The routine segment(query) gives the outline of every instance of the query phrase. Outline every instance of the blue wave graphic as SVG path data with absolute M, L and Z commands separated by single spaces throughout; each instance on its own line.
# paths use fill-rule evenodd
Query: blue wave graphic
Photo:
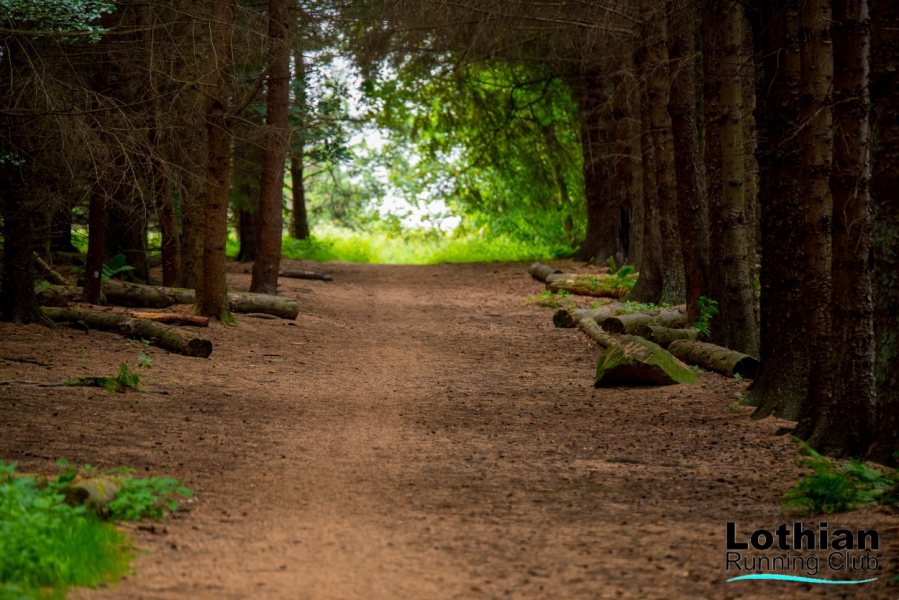
M 854 581 L 836 581 L 796 576 L 772 574 L 754 574 L 728 579 L 727 582 L 746 580 L 773 580 L 790 581 L 812 583 L 851 585 L 872 582 L 877 580 L 877 578 Z

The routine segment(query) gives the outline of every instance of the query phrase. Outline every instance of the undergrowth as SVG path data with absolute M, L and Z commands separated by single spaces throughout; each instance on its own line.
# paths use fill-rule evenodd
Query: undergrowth
M 571 298 L 572 294 L 564 290 L 561 290 L 555 294 L 550 290 L 544 290 L 540 295 L 527 298 L 527 302 L 541 307 L 552 308 L 573 308 L 576 304 Z
M 141 381 L 141 376 L 131 371 L 127 363 L 120 363 L 117 375 L 113 377 L 100 377 L 88 376 L 70 377 L 62 385 L 76 387 L 97 387 L 102 388 L 111 393 L 124 393 L 130 391 L 138 391 Z M 139 367 L 149 368 L 149 363 L 153 361 L 144 354 L 139 357 Z
M 16 473 L 16 463 L 8 464 L 0 461 L 0 600 L 20 600 L 29 598 L 62 599 L 68 587 L 85 587 L 114 582 L 128 572 L 132 552 L 127 538 L 110 523 L 103 522 L 94 511 L 83 505 L 66 504 L 67 492 L 79 473 L 61 459 L 59 463 L 65 470 L 53 479 Z M 126 469 L 120 468 L 102 475 L 115 478 L 123 487 L 103 513 L 110 522 L 162 517 L 178 506 L 171 495 L 189 496 L 193 493 L 175 480 L 164 478 L 141 479 L 122 474 Z M 98 475 L 96 468 L 86 465 L 82 470 L 82 476 L 93 477 Z
M 819 454 L 804 442 L 794 437 L 807 456 L 801 456 L 797 462 L 798 466 L 811 469 L 812 472 L 799 481 L 794 489 L 783 496 L 784 502 L 781 507 L 783 511 L 796 510 L 809 514 L 832 513 L 849 511 L 885 502 L 892 503 L 896 501 L 888 491 L 899 485 L 899 474 L 895 472 L 886 475 L 853 459 L 841 466 Z
M 719 313 L 716 301 L 703 296 L 697 301 L 700 311 L 700 315 L 696 322 L 692 325 L 692 329 L 696 330 L 698 335 L 707 339 L 710 337 L 711 329 L 711 319 Z
M 501 236 L 495 237 L 473 236 L 455 237 L 410 231 L 401 236 L 384 233 L 361 232 L 329 228 L 317 229 L 315 235 L 303 241 L 285 237 L 282 242 L 282 254 L 285 258 L 323 262 L 338 261 L 379 264 L 425 264 L 503 261 L 518 261 L 539 258 L 558 258 L 570 253 L 570 249 L 526 242 Z M 236 239 L 229 238 L 226 251 L 229 256 L 236 256 L 240 246 Z
M 630 314 L 658 310 L 664 308 L 671 308 L 670 304 L 665 303 L 658 305 L 651 303 L 641 303 L 628 301 L 623 303 L 621 311 L 620 309 L 621 314 Z

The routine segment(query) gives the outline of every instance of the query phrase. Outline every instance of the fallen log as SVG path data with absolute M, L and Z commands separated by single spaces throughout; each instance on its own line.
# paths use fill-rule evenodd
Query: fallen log
M 177 354 L 194 357 L 208 358 L 212 351 L 212 342 L 191 333 L 145 319 L 136 319 L 125 315 L 72 308 L 65 309 L 46 307 L 43 313 L 54 322 L 72 322 L 81 321 L 89 327 L 102 330 L 114 331 L 126 337 L 147 339 L 157 346 Z
M 657 324 L 669 327 L 686 324 L 686 315 L 682 312 L 678 310 L 672 310 L 670 311 L 655 311 L 629 314 L 612 317 L 605 320 L 602 325 L 605 330 L 613 334 L 633 334 L 639 327 L 653 324 Z
M 325 281 L 329 282 L 334 281 L 332 277 L 326 274 L 303 270 L 285 270 L 280 272 L 279 271 L 279 276 L 284 277 L 301 279 Z
M 41 271 L 43 275 L 51 284 L 62 285 L 68 285 L 68 282 L 55 270 L 51 267 L 34 251 L 34 256 L 35 262 Z
M 550 277 L 547 281 L 547 288 L 553 292 L 565 291 L 571 294 L 598 297 L 610 297 L 619 298 L 625 295 L 633 286 L 629 282 L 637 280 L 637 274 L 630 274 L 623 278 L 612 275 L 598 275 L 564 274 Z
M 637 336 L 629 336 L 607 349 L 600 358 L 597 368 L 594 387 L 630 386 L 635 385 L 667 385 L 683 383 L 695 383 L 699 380 L 693 371 L 670 353 L 654 343 Z
M 556 327 L 565 328 L 572 328 L 577 326 L 577 322 L 583 318 L 590 318 L 600 325 L 608 318 L 616 315 L 621 310 L 622 306 L 619 302 L 612 302 L 601 307 L 588 309 L 584 308 L 566 309 L 559 309 L 553 316 L 553 322 Z
M 195 291 L 191 289 L 172 288 L 129 283 L 112 280 L 104 282 L 102 290 L 108 303 L 135 308 L 165 308 L 178 304 L 195 304 Z M 246 292 L 228 292 L 228 298 L 231 312 L 246 313 L 252 312 L 269 314 L 285 319 L 295 319 L 300 311 L 295 300 L 284 297 Z M 48 285 L 36 287 L 36 294 L 40 305 L 47 306 L 63 306 L 81 300 L 82 289 L 77 287 Z
M 668 345 L 674 341 L 681 340 L 695 341 L 697 337 L 697 332 L 692 329 L 672 329 L 661 325 L 649 324 L 640 326 L 635 330 L 634 334 L 659 345 L 664 348 L 668 348 Z
M 145 312 L 121 310 L 113 307 L 88 304 L 76 304 L 72 306 L 76 308 L 108 313 L 112 313 L 133 318 L 149 320 L 170 325 L 208 327 L 209 318 L 207 317 L 189 314 L 177 313 L 167 313 Z
M 546 282 L 549 276 L 555 274 L 561 274 L 562 272 L 558 269 L 537 261 L 531 264 L 528 269 L 529 274 L 535 279 L 542 282 Z
M 609 349 L 615 347 L 617 344 L 616 340 L 599 326 L 593 318 L 582 318 L 577 322 L 577 327 L 592 339 L 605 348 Z
M 668 347 L 669 351 L 678 358 L 688 363 L 696 364 L 725 375 L 729 377 L 735 374 L 748 378 L 754 378 L 757 374 L 761 363 L 753 357 L 725 348 L 711 344 L 697 341 L 678 340 L 672 342 Z

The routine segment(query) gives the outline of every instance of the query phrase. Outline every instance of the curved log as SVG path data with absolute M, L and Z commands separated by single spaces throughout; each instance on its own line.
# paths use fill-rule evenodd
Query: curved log
M 758 360 L 750 356 L 725 348 L 708 343 L 695 341 L 679 340 L 671 343 L 668 347 L 669 352 L 685 362 L 699 365 L 727 376 L 739 375 L 748 378 L 753 378 L 757 375 L 760 365 Z
M 528 271 L 533 278 L 546 283 L 548 276 L 555 274 L 560 274 L 562 271 L 538 261 L 536 261 L 529 266 Z
M 212 353 L 212 345 L 211 341 L 177 328 L 143 319 L 136 319 L 125 315 L 72 308 L 64 309 L 46 307 L 43 311 L 45 315 L 55 322 L 71 322 L 82 321 L 87 327 L 115 332 L 130 338 L 141 338 L 149 340 L 155 345 L 174 353 L 195 357 L 207 358 Z
M 605 348 L 614 348 L 617 344 L 616 340 L 599 326 L 596 321 L 590 318 L 583 318 L 577 322 L 577 327 L 592 339 Z
M 303 270 L 284 270 L 279 273 L 279 276 L 283 277 L 313 280 L 325 281 L 329 282 L 334 281 L 332 277 L 326 274 Z

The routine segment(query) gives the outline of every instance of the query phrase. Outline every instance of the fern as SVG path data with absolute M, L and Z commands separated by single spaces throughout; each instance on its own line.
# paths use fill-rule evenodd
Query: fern
M 811 514 L 844 512 L 875 504 L 894 483 L 895 474 L 888 476 L 853 459 L 841 468 L 821 455 L 801 440 L 794 438 L 808 455 L 800 458 L 796 463 L 801 467 L 810 468 L 813 472 L 797 482 L 795 488 L 783 496 L 782 510 L 796 509 Z
M 106 281 L 120 274 L 134 269 L 135 268 L 126 264 L 126 258 L 124 254 L 118 254 L 106 262 L 102 267 L 102 280 Z M 85 270 L 84 266 L 79 267 L 73 267 L 72 271 L 78 275 L 83 275 Z M 82 259 L 85 266 L 86 266 L 86 260 Z
M 617 273 L 617 276 L 620 280 L 625 278 L 634 271 L 634 266 L 630 265 L 622 267 Z

